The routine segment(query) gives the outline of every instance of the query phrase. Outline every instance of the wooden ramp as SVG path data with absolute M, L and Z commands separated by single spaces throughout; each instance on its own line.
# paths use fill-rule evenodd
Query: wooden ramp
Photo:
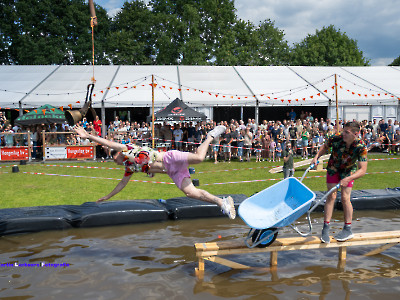
M 319 158 L 319 162 L 320 162 L 317 166 L 317 171 L 323 171 L 323 161 L 329 159 L 330 155 L 331 154 L 326 154 L 328 155 L 324 155 Z M 295 169 L 299 167 L 305 166 L 309 166 L 311 164 L 312 160 L 313 159 L 306 159 L 308 160 L 301 161 L 294 163 L 294 167 Z M 273 168 L 268 171 L 271 173 L 278 173 L 283 171 L 283 166 L 281 166 L 279 167 Z
M 245 246 L 244 241 L 240 242 L 236 241 L 227 241 L 203 243 L 196 243 L 195 246 L 196 255 L 199 263 L 196 269 L 196 275 L 201 278 L 205 268 L 204 260 L 210 261 L 224 265 L 234 269 L 248 269 L 250 266 L 242 264 L 220 257 L 225 255 L 270 252 L 270 267 L 277 267 L 278 252 L 283 251 L 289 251 L 311 249 L 316 249 L 339 248 L 339 262 L 343 263 L 346 259 L 346 251 L 347 247 L 356 246 L 377 245 L 382 244 L 384 245 L 363 255 L 367 256 L 377 254 L 399 243 L 400 243 L 400 231 L 386 231 L 384 232 L 374 232 L 354 234 L 354 238 L 345 242 L 338 242 L 331 237 L 331 241 L 329 244 L 321 243 L 320 239 L 316 236 L 279 238 L 269 246 L 265 248 L 249 248 Z

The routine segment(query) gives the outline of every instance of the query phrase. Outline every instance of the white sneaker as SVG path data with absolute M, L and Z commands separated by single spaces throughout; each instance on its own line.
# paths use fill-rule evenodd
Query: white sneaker
M 222 134 L 226 131 L 226 127 L 222 125 L 218 125 L 220 126 L 217 126 L 207 134 L 213 138 L 215 138 L 221 135 Z
M 227 196 L 229 197 L 223 198 L 223 200 L 221 208 L 223 213 L 227 215 L 231 219 L 235 219 L 236 215 L 236 211 L 235 209 L 234 202 L 231 196 Z

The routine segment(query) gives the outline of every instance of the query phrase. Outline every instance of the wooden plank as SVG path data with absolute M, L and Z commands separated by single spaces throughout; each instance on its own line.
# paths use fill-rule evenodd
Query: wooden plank
M 220 257 L 214 256 L 210 256 L 212 257 L 205 257 L 204 259 L 217 263 L 223 265 L 227 266 L 233 269 L 248 269 L 251 267 L 238 263 L 234 262 L 230 260 L 225 259 Z
M 291 237 L 278 239 L 268 247 L 264 248 L 248 248 L 243 242 L 231 241 L 204 243 L 195 243 L 196 253 L 199 259 L 199 266 L 196 270 L 196 276 L 201 277 L 204 272 L 204 259 L 211 261 L 236 269 L 247 269 L 251 267 L 217 256 L 234 254 L 238 254 L 270 252 L 270 267 L 277 267 L 277 257 L 279 251 L 305 250 L 308 249 L 322 249 L 339 248 L 339 264 L 344 265 L 346 260 L 347 252 L 347 247 L 356 246 L 363 246 L 380 244 L 384 245 L 365 254 L 367 256 L 379 253 L 391 247 L 400 243 L 400 231 L 388 231 L 386 232 L 379 232 L 361 233 L 355 234 L 353 239 L 343 242 L 337 242 L 333 238 L 329 244 L 322 243 L 318 237 L 313 236 L 305 238 L 301 237 Z
M 305 160 L 294 163 L 294 167 L 295 169 L 299 167 L 305 166 L 309 166 L 311 164 L 312 160 L 313 159 L 308 159 L 306 160 Z M 283 171 L 283 167 L 281 166 L 279 167 L 273 168 L 269 170 L 269 173 L 278 173 Z M 322 156 L 319 158 L 320 164 L 318 165 L 322 165 L 322 162 L 325 160 L 329 159 L 330 155 L 331 154 L 327 154 L 327 155 Z M 317 167 L 318 169 L 318 166 Z
M 251 252 L 257 251 L 257 250 L 246 247 L 243 241 L 221 241 L 223 242 L 197 243 L 196 242 L 195 246 L 197 253 L 212 251 L 231 250 L 245 250 L 247 249 Z M 327 244 L 321 244 L 320 238 L 316 236 L 311 236 L 307 237 L 295 237 L 279 238 L 266 249 L 274 249 L 272 251 L 276 251 L 275 247 L 283 247 L 301 245 L 299 246 L 314 245 L 321 245 L 321 247 L 326 247 Z M 358 233 L 354 234 L 354 238 L 344 243 L 352 242 L 378 240 L 396 238 L 400 238 L 400 231 L 387 231 L 385 232 L 380 232 Z M 343 242 L 337 242 L 336 240 L 332 239 L 329 247 L 338 247 L 343 246 Z M 262 250 L 259 252 L 264 252 L 266 248 L 256 248 Z
M 363 255 L 366 256 L 370 256 L 378 254 L 398 244 L 399 243 L 389 243 L 385 245 L 384 245 L 373 250 Z

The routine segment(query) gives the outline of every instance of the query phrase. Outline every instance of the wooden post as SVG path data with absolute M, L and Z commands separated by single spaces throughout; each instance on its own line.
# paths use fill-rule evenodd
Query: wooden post
M 43 147 L 42 151 L 43 151 L 42 156 L 43 162 L 45 159 L 45 154 L 46 142 L 45 137 L 46 139 L 45 132 L 46 131 L 42 130 L 42 149 Z
M 272 251 L 270 254 L 270 266 L 272 267 L 277 266 L 278 262 L 277 260 L 278 258 L 278 251 Z
M 152 75 L 152 148 L 155 148 L 155 134 L 154 123 L 155 119 L 154 108 L 154 75 Z
M 339 247 L 339 262 L 345 262 L 346 260 L 347 251 L 347 247 Z
M 337 74 L 335 74 L 335 87 L 336 103 L 336 125 L 337 133 L 338 135 L 340 131 L 339 130 L 339 118 L 338 103 L 338 99 L 337 82 Z

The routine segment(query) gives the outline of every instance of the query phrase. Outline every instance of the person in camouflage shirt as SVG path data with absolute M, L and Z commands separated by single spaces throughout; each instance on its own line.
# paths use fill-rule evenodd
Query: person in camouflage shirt
M 339 135 L 333 135 L 329 137 L 313 159 L 311 163 L 317 164 L 319 158 L 331 148 L 331 155 L 328 162 L 327 171 L 327 189 L 329 190 L 339 183 L 341 188 L 341 201 L 343 206 L 344 218 L 344 225 L 343 230 L 334 238 L 338 241 L 344 241 L 352 238 L 353 234 L 351 228 L 353 209 L 350 198 L 354 180 L 359 178 L 365 175 L 367 168 L 367 148 L 363 141 L 358 138 L 360 131 L 360 124 L 357 122 L 349 122 L 344 125 L 343 132 Z M 337 193 L 333 192 L 327 198 L 324 210 L 324 224 L 322 232 L 321 241 L 329 244 L 330 240 L 329 232 L 330 228 L 330 222 L 332 215 Z

